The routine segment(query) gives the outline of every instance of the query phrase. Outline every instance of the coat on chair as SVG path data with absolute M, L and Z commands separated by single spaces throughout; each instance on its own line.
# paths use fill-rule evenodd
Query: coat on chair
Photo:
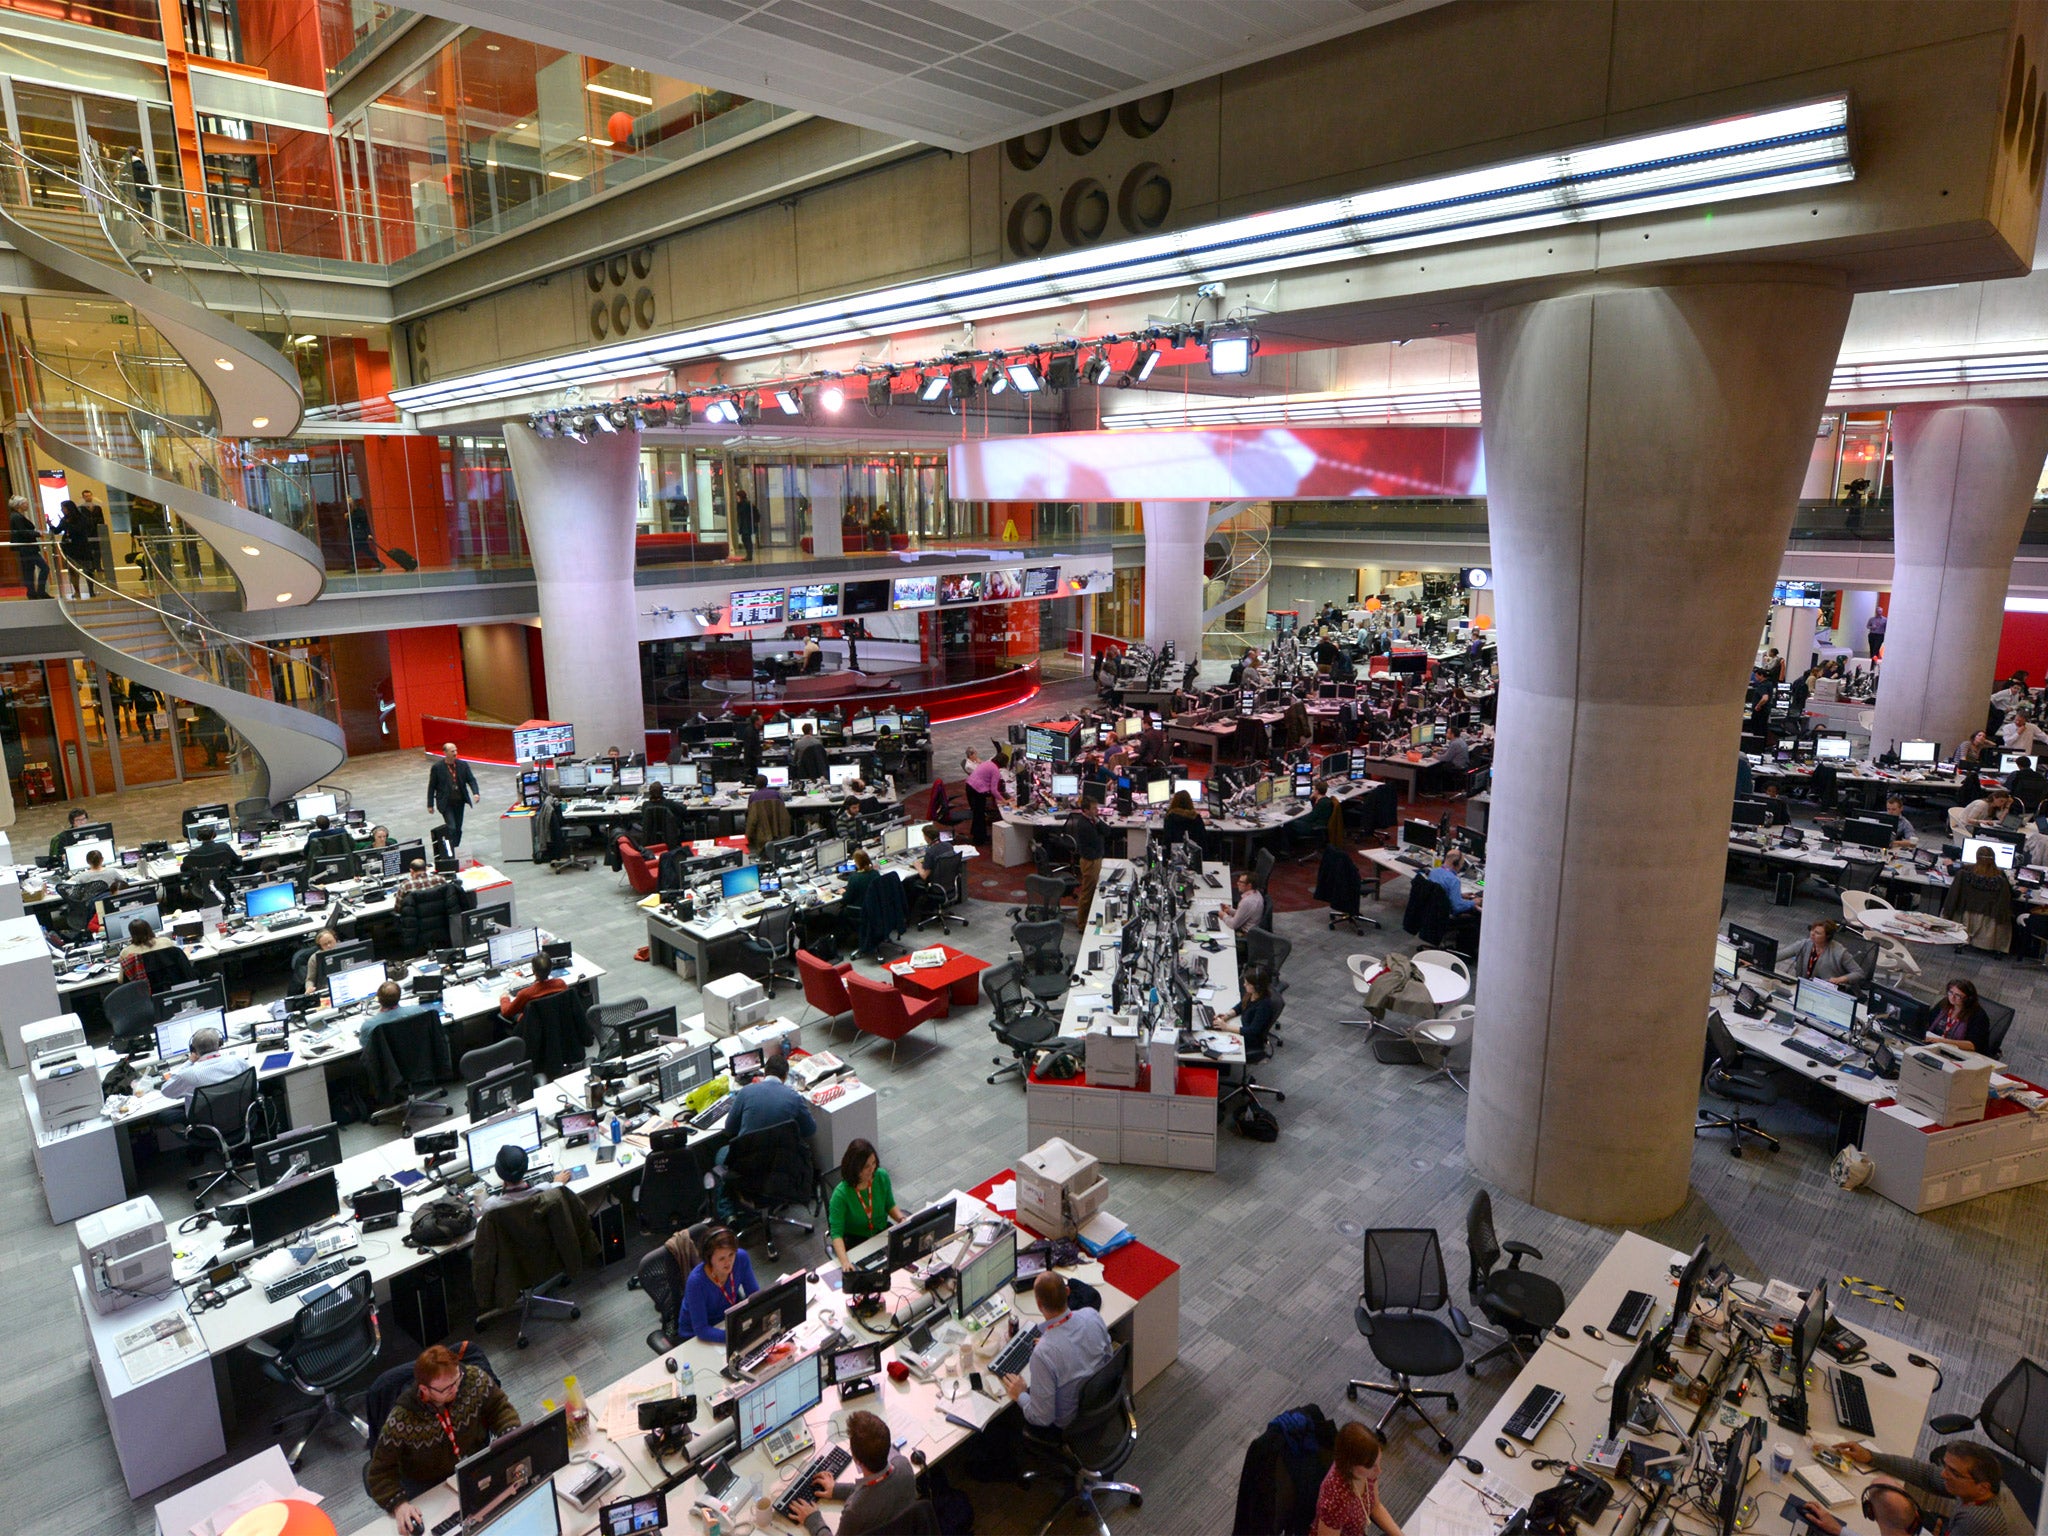
M 1357 866 L 1345 850 L 1326 844 L 1320 855 L 1317 878 L 1312 894 L 1314 899 L 1325 903 L 1333 910 L 1354 916 L 1358 914 L 1361 895 L 1361 880 Z
M 518 1308 L 520 1292 L 564 1273 L 572 1279 L 600 1263 L 601 1255 L 596 1232 L 579 1199 L 565 1187 L 552 1185 L 539 1188 L 528 1198 L 487 1210 L 477 1228 L 472 1255 L 474 1293 L 479 1312 Z

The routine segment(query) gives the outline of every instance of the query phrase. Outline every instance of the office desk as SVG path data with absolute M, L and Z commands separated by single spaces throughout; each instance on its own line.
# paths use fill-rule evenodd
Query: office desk
M 84 1271 L 73 1265 L 73 1296 L 88 1337 L 87 1355 L 127 1489 L 135 1499 L 224 1455 L 226 1444 L 210 1354 L 201 1352 L 164 1373 L 136 1380 L 116 1347 L 118 1337 L 161 1320 L 181 1318 L 197 1328 L 180 1290 L 106 1315 L 97 1314 L 88 1301 Z
M 21 1034 L 24 1026 L 66 1011 L 60 1002 L 52 960 L 42 926 L 34 916 L 0 919 L 0 1036 L 4 1036 L 6 1064 L 19 1070 L 27 1065 Z

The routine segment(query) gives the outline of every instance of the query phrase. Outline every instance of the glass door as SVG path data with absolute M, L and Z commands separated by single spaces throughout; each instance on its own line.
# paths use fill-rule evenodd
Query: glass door
M 31 171 L 28 192 L 33 205 L 76 213 L 85 211 L 77 179 L 79 175 L 79 133 L 72 95 L 18 82 L 13 87 L 20 146 L 31 158 L 50 168 L 50 172 Z

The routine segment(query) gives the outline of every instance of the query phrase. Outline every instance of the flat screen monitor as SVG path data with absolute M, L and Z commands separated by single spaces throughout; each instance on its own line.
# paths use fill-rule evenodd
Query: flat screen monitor
M 815 715 L 790 716 L 790 723 L 795 736 L 803 735 L 807 727 L 812 735 L 821 733 L 821 720 Z
M 620 767 L 617 781 L 619 786 L 628 788 L 644 786 L 647 778 L 647 768 L 643 765 L 624 764 Z
M 591 774 L 589 765 L 581 762 L 560 763 L 556 770 L 558 787 L 565 790 L 577 790 L 590 788 L 591 782 Z
M 1117 725 L 1118 734 L 1126 738 L 1137 736 L 1143 732 L 1145 723 L 1141 716 L 1134 715 L 1123 718 Z
M 1841 736 L 1821 736 L 1816 739 L 1815 748 L 1815 758 L 1820 761 L 1847 761 L 1851 756 L 1851 743 L 1849 738 Z
M 2016 850 L 2012 844 L 2002 840 L 1982 837 L 1968 837 L 1963 841 L 1961 862 L 1965 865 L 1975 864 L 1980 849 L 1991 848 L 1998 868 L 2009 873 L 2014 867 Z
M 933 575 L 894 578 L 890 605 L 893 610 L 903 610 L 929 608 L 936 605 L 938 578 Z
M 717 1075 L 716 1052 L 713 1046 L 705 1045 L 663 1064 L 660 1070 L 660 1090 L 662 1099 L 667 1100 L 679 1097 L 710 1081 Z
M 822 1396 L 822 1355 L 815 1351 L 797 1357 L 778 1373 L 742 1392 L 736 1404 L 737 1451 L 745 1452 L 768 1435 L 817 1406 Z
M 593 759 L 588 765 L 590 788 L 610 788 L 616 780 L 617 774 L 616 766 L 612 761 L 605 759 Z
M 801 1326 L 807 1317 L 805 1273 L 799 1271 L 783 1281 L 763 1289 L 728 1311 L 724 1319 L 727 1341 L 727 1358 L 729 1363 L 753 1351 L 759 1344 Z
M 1873 848 L 1885 848 L 1893 839 L 1896 829 L 1894 824 L 1871 818 L 1852 818 L 1843 823 L 1840 836 L 1844 843 Z
M 1078 797 L 1080 790 L 1080 778 L 1078 774 L 1057 772 L 1050 775 L 1051 793 L 1055 798 L 1070 799 Z
M 910 828 L 906 826 L 893 826 L 882 829 L 882 848 L 885 857 L 906 853 L 910 847 Z M 820 871 L 827 871 L 837 865 L 839 859 L 828 863 L 821 852 L 819 858 Z
M 997 570 L 986 573 L 984 584 L 984 596 L 989 599 L 1015 599 L 1023 597 L 1023 582 L 1021 570 Z
M 1794 1368 L 1790 1378 L 1795 1382 L 1802 1381 L 1827 1330 L 1830 1314 L 1827 1282 L 1821 1278 L 1807 1294 L 1805 1304 L 1794 1323 L 1792 1348 Z
M 253 1245 L 260 1249 L 282 1241 L 310 1227 L 335 1218 L 341 1212 L 336 1171 L 329 1169 L 252 1194 L 244 1203 Z
M 841 611 L 841 588 L 838 582 L 793 585 L 788 590 L 788 617 L 790 622 L 809 622 L 839 618 Z
M 1433 850 L 1438 846 L 1439 837 L 1437 824 L 1426 820 L 1410 819 L 1401 823 L 1400 842 L 1404 846 Z
M 842 612 L 849 616 L 885 612 L 889 605 L 890 585 L 887 579 L 844 583 Z
M 105 867 L 112 869 L 116 856 L 115 843 L 107 837 L 75 841 L 63 850 L 68 873 L 76 873 L 87 868 L 89 855 L 98 851 Z
M 972 1256 L 961 1266 L 957 1297 L 959 1318 L 966 1318 L 986 1301 L 1008 1287 L 1017 1274 L 1016 1233 L 1014 1226 L 1004 1222 L 995 1242 Z
M 963 572 L 942 576 L 939 581 L 939 600 L 942 605 L 967 604 L 982 601 L 987 594 L 986 572 Z
M 334 817 L 338 812 L 337 798 L 333 793 L 303 793 L 297 797 L 295 804 L 295 820 L 311 821 L 321 816 Z
M 664 761 L 649 762 L 643 770 L 645 782 L 650 785 L 658 784 L 667 787 L 673 783 L 673 766 Z
M 137 921 L 147 922 L 153 933 L 163 933 L 164 925 L 160 906 L 155 903 L 138 903 L 133 905 L 103 911 L 103 930 L 108 938 L 126 940 L 129 936 L 130 925 Z
M 272 1185 L 293 1174 L 318 1173 L 338 1166 L 343 1160 L 338 1124 L 331 1122 L 322 1125 L 291 1131 L 258 1145 L 253 1154 L 258 1187 Z
M 1058 595 L 1059 583 L 1059 567 L 1055 566 L 1025 567 L 1022 574 L 1022 596 L 1026 598 L 1049 598 Z
M 155 1029 L 157 1058 L 164 1061 L 182 1060 L 189 1055 L 191 1035 L 200 1027 L 212 1027 L 225 1033 L 224 1012 L 218 1008 L 200 1010 L 177 1015 L 158 1024 Z
M 1715 1511 L 1718 1536 L 1736 1536 L 1741 1527 L 1742 1514 L 1745 1504 L 1744 1489 L 1765 1438 L 1765 1420 L 1760 1417 L 1748 1417 L 1730 1435 L 1723 1466 Z
M 876 721 L 872 715 L 858 715 L 849 722 L 846 733 L 849 738 L 861 739 L 873 736 L 876 731 Z
M 791 770 L 787 767 L 765 765 L 759 769 L 760 775 L 765 779 L 769 787 L 777 789 L 787 789 L 791 779 Z
M 487 940 L 487 957 L 490 968 L 504 969 L 529 959 L 539 951 L 541 943 L 539 930 L 535 928 L 522 928 L 491 934 Z
M 1654 1336 L 1645 1333 L 1612 1384 L 1612 1394 L 1609 1404 L 1608 1438 L 1619 1439 L 1624 1432 L 1636 1398 L 1651 1382 L 1656 1362 L 1657 1344 Z
M 1716 939 L 1715 944 L 1714 970 L 1716 974 L 1733 980 L 1737 973 L 1739 957 L 1735 946 L 1726 939 Z
M 631 1496 L 599 1507 L 599 1526 L 593 1536 L 632 1536 L 644 1532 L 661 1532 L 668 1529 L 668 1515 L 665 1496 L 658 1492 Z
M 1313 769 L 1311 765 L 1304 763 L 1293 766 L 1293 795 L 1297 798 L 1312 798 L 1314 793 Z
M 1767 802 L 1760 799 L 1739 799 L 1734 802 L 1731 820 L 1734 825 L 1745 827 L 1761 827 L 1767 825 L 1770 819 L 1770 810 Z
M 784 623 L 785 619 L 786 599 L 785 589 L 779 588 L 734 590 L 730 595 L 730 623 L 733 629 Z
M 378 851 L 381 873 L 385 878 L 395 878 L 405 873 L 414 859 L 425 861 L 426 853 L 424 843 L 418 840 L 390 845 Z
M 1866 1008 L 1866 1019 L 1886 1032 L 1917 1042 L 1924 1038 L 1934 1005 L 1901 990 L 1874 982 L 1869 987 L 1869 998 Z
M 287 911 L 295 904 L 296 892 L 292 882 L 286 881 L 252 888 L 244 896 L 244 912 L 252 919 L 276 915 Z
M 509 901 L 485 906 L 462 914 L 461 931 L 465 945 L 475 944 L 498 932 L 512 929 L 512 908 Z
M 2031 760 L 2023 754 L 2004 752 L 2000 754 L 1998 770 L 1999 774 L 2009 774 L 2019 771 L 2023 764 L 2028 764 Z
M 736 869 L 725 871 L 720 877 L 722 897 L 729 899 L 758 892 L 760 887 L 760 867 L 756 864 L 742 866 Z
M 455 1473 L 460 1511 L 466 1521 L 478 1521 L 510 1506 L 512 1499 L 546 1481 L 569 1463 L 567 1409 L 558 1408 L 545 1416 L 511 1431 L 458 1463 Z
M 1738 924 L 1730 923 L 1727 927 L 1727 937 L 1734 944 L 1744 963 L 1754 969 L 1768 972 L 1774 970 L 1778 952 L 1778 942 L 1774 938 Z
M 790 722 L 786 719 L 774 719 L 763 723 L 761 733 L 763 741 L 787 741 L 791 734 Z
M 671 778 L 674 788 L 695 789 L 700 786 L 700 772 L 696 764 L 680 763 L 671 766 Z
M 1148 804 L 1162 807 L 1169 803 L 1172 796 L 1172 781 L 1168 779 L 1157 779 L 1148 781 L 1146 795 Z
M 471 1127 L 466 1134 L 471 1172 L 480 1175 L 492 1171 L 499 1148 L 508 1145 L 519 1145 L 530 1154 L 538 1151 L 542 1144 L 541 1120 L 538 1109 L 529 1108 L 514 1110 Z
M 1258 780 L 1254 793 L 1255 803 L 1261 807 L 1269 805 L 1275 796 L 1275 782 L 1270 775 L 1264 775 Z
M 1938 744 L 1932 741 L 1920 740 L 1910 740 L 1899 743 L 1898 754 L 1901 764 L 1932 765 L 1936 759 Z
M 1690 1314 L 1700 1286 L 1712 1258 L 1707 1239 L 1702 1237 L 1680 1271 L 1677 1279 L 1672 1312 L 1673 1317 L 1682 1320 Z
M 903 729 L 903 718 L 901 714 L 893 711 L 883 711 L 876 714 L 877 732 L 895 733 Z
M 387 977 L 386 966 L 375 961 L 332 972 L 327 979 L 330 1004 L 338 1009 L 373 998 Z
M 949 1199 L 931 1206 L 888 1229 L 887 1262 L 891 1270 L 903 1269 L 931 1252 L 955 1230 L 955 1202 Z
M 1170 781 L 1174 793 L 1186 793 L 1196 806 L 1204 804 L 1205 781 L 1197 778 L 1178 778 Z
M 514 1063 L 494 1070 L 466 1085 L 466 1113 L 472 1122 L 482 1122 L 533 1099 L 536 1087 L 535 1075 L 530 1063 Z
M 658 1036 L 677 1034 L 677 1010 L 671 1006 L 647 1010 L 614 1023 L 600 1025 L 597 1039 L 599 1059 L 630 1057 L 653 1048 Z
M 554 1484 L 550 1481 L 513 1495 L 511 1502 L 501 1506 L 490 1522 L 489 1529 L 493 1536 L 561 1536 L 560 1512 Z M 645 1530 L 659 1527 L 640 1527 Z
M 856 762 L 845 764 L 833 764 L 828 767 L 828 783 L 835 787 L 845 785 L 859 777 L 859 766 Z
M 847 859 L 849 852 L 847 841 L 842 838 L 826 838 L 813 849 L 815 866 L 821 872 L 829 872 Z M 901 847 L 891 850 L 887 846 L 889 832 L 893 831 L 901 834 L 902 828 L 891 828 L 884 831 L 884 853 L 891 851 L 901 852 Z

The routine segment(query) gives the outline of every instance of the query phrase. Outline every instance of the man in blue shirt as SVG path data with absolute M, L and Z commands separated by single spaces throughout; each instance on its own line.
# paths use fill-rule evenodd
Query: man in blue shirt
M 793 1120 L 807 1139 L 816 1134 L 816 1122 L 810 1107 L 801 1095 L 786 1084 L 787 1062 L 779 1053 L 766 1061 L 763 1076 L 740 1089 L 729 1117 L 736 1137 Z
M 1461 876 L 1465 863 L 1464 849 L 1455 847 L 1445 854 L 1443 864 L 1427 872 L 1427 878 L 1444 890 L 1448 899 L 1454 929 L 1475 946 L 1483 899 L 1469 899 L 1462 892 Z
M 1026 1423 L 1041 1429 L 1065 1429 L 1078 1413 L 1082 1391 L 1088 1379 L 1110 1359 L 1114 1347 L 1097 1309 L 1067 1310 L 1067 1282 L 1056 1271 L 1044 1270 L 1034 1282 L 1033 1293 L 1044 1324 L 1028 1365 L 1030 1384 L 1017 1374 L 1001 1378 L 1010 1397 L 1019 1403 Z

